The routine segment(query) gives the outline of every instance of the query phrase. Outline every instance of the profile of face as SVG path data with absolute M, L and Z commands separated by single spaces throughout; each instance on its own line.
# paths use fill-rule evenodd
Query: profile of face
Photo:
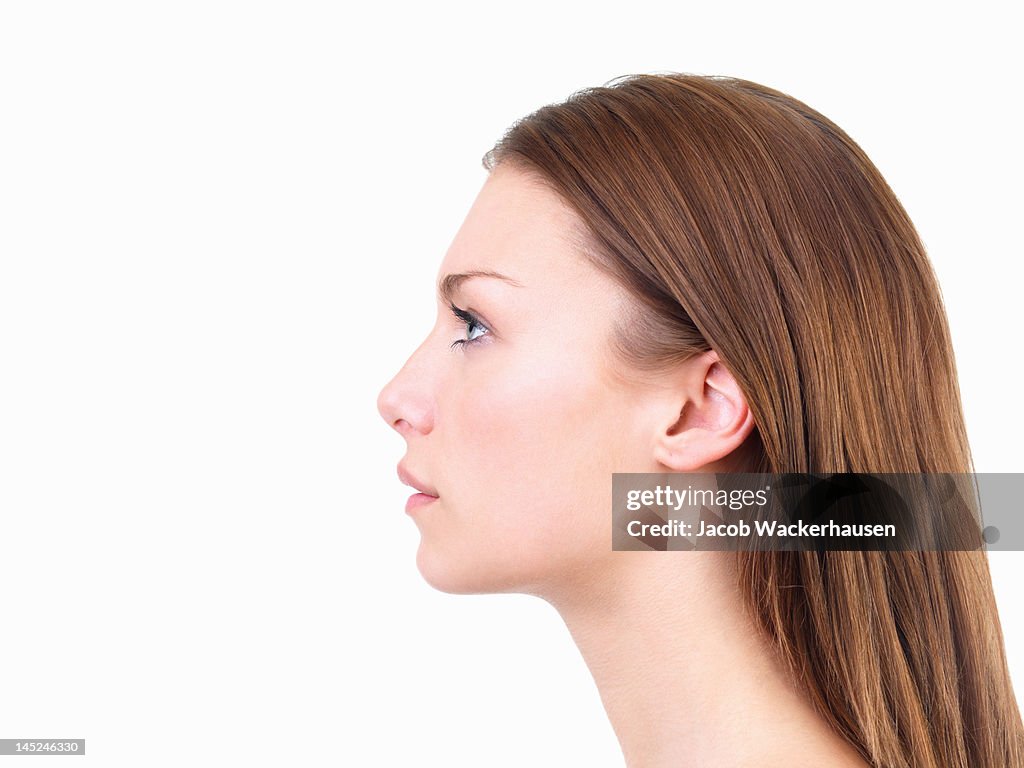
M 525 592 L 545 596 L 608 572 L 611 549 L 612 472 L 694 471 L 734 450 L 748 434 L 753 423 L 733 380 L 710 351 L 662 381 L 630 376 L 609 346 L 614 324 L 630 301 L 622 287 L 587 261 L 569 235 L 580 221 L 559 196 L 522 171 L 501 164 L 490 173 L 439 267 L 437 320 L 432 330 L 378 397 L 379 414 L 406 440 L 406 454 L 400 466 L 408 481 L 438 497 L 409 511 L 421 534 L 416 566 L 430 585 L 447 592 Z

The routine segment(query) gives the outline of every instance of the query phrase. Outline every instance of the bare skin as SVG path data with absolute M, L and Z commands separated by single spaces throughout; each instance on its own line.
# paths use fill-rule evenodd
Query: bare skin
M 438 277 L 482 271 L 504 275 L 465 277 L 439 305 L 436 326 L 377 398 L 380 415 L 407 441 L 403 472 L 437 499 L 411 512 L 421 536 L 416 565 L 431 586 L 450 593 L 519 592 L 541 596 L 559 611 L 591 671 L 629 768 L 757 766 L 832 766 L 864 768 L 867 764 L 814 712 L 745 613 L 727 552 L 612 552 L 610 524 L 612 472 L 709 472 L 730 470 L 755 424 L 737 383 L 713 351 L 697 356 L 658 380 L 633 375 L 611 356 L 608 342 L 613 322 L 629 299 L 616 283 L 584 260 L 567 234 L 577 222 L 573 210 L 523 172 L 500 166 L 487 179 L 443 261 Z M 448 307 L 448 300 L 477 319 L 461 319 Z

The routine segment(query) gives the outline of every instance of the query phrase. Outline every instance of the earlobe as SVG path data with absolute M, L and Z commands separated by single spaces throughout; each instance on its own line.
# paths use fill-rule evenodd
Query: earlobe
M 755 423 L 742 391 L 732 375 L 713 350 L 686 361 L 679 392 L 682 402 L 675 420 L 664 425 L 655 443 L 655 459 L 661 464 L 676 472 L 694 472 L 724 459 L 741 447 L 754 428 Z

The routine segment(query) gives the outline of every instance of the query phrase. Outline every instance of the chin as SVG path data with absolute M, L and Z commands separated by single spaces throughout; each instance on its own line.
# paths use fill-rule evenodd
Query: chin
M 455 594 L 523 593 L 534 592 L 532 585 L 536 583 L 537 574 L 524 567 L 522 562 L 513 563 L 494 561 L 486 562 L 475 557 L 438 550 L 421 541 L 416 558 L 416 565 L 421 575 L 430 586 L 440 591 Z

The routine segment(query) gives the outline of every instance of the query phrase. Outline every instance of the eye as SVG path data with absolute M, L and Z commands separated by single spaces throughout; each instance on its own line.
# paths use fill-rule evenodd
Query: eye
M 456 318 L 466 325 L 467 338 L 455 340 L 449 347 L 454 348 L 464 345 L 470 345 L 475 343 L 487 333 L 489 333 L 489 329 L 484 325 L 471 313 L 457 307 L 453 304 L 449 304 L 450 309 Z

